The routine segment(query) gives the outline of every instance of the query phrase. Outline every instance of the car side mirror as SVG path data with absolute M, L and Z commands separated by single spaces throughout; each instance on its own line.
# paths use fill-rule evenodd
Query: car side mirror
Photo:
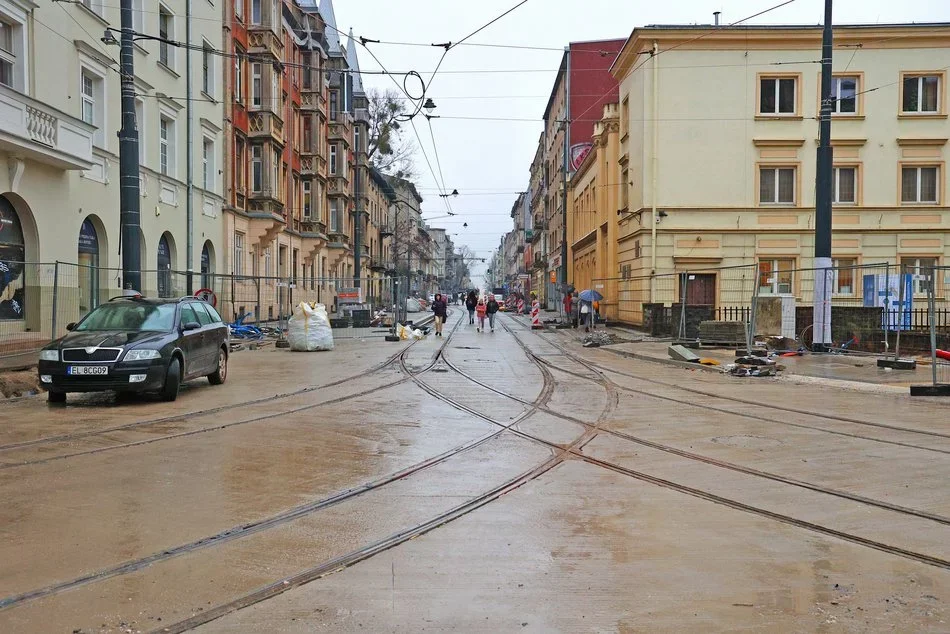
M 77 324 L 74 322 L 69 322 L 65 327 L 67 331 L 73 331 L 75 328 Z
M 199 329 L 202 326 L 197 322 L 187 322 L 183 323 L 181 329 L 185 332 Z

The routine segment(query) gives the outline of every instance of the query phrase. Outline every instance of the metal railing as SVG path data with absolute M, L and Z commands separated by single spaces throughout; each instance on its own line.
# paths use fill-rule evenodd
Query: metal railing
M 898 356 L 902 351 L 913 354 L 930 353 L 929 329 L 950 335 L 950 299 L 946 291 L 946 280 L 936 271 L 886 263 L 836 266 L 828 270 L 791 267 L 791 260 L 773 259 L 747 265 L 729 267 L 691 268 L 655 276 L 631 276 L 593 280 L 593 287 L 604 289 L 607 318 L 639 327 L 653 336 L 751 345 L 754 338 L 779 337 L 809 348 L 812 344 L 815 284 L 826 278 L 831 285 L 832 348 Z M 933 307 L 926 305 L 932 291 Z
M 364 278 L 249 276 L 194 272 L 193 289 L 214 304 L 226 322 L 233 322 L 243 317 L 243 323 L 284 327 L 294 308 L 301 301 L 322 303 L 328 308 L 336 338 L 383 336 L 388 334 L 396 307 L 401 307 L 404 320 L 407 289 L 405 279 L 386 276 L 376 276 Z M 65 334 L 67 324 L 78 321 L 93 308 L 121 294 L 121 270 L 61 262 L 33 263 L 2 261 L 0 265 L 0 361 L 33 358 L 35 352 L 52 340 Z M 137 290 L 147 297 L 177 298 L 186 295 L 188 273 L 174 270 L 150 270 L 142 272 L 142 288 Z

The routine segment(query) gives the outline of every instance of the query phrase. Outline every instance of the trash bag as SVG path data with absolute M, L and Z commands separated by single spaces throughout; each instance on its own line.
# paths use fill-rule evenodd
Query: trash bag
M 324 304 L 301 302 L 294 310 L 293 315 L 288 322 L 288 340 L 292 351 L 312 351 L 333 350 L 334 346 L 332 332 L 327 312 Z

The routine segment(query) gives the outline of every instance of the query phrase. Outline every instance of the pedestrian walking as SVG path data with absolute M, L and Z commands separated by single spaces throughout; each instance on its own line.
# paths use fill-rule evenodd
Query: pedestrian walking
M 432 310 L 435 316 L 435 323 L 436 337 L 443 337 L 442 331 L 447 316 L 447 303 L 441 293 L 437 293 L 432 304 Z
M 591 303 L 581 299 L 580 306 L 580 322 L 585 328 L 585 332 L 590 332 L 591 308 Z
M 570 317 L 573 328 L 577 328 L 579 324 L 580 312 L 580 301 L 576 292 L 572 293 L 572 312 Z
M 491 332 L 494 332 L 496 315 L 498 312 L 500 307 L 497 301 L 493 295 L 491 295 L 486 305 L 486 311 L 489 321 Z
M 565 293 L 563 300 L 563 305 L 565 313 L 565 318 L 569 324 L 572 320 L 572 311 L 573 295 L 570 293 Z
M 479 298 L 477 302 L 475 311 L 477 315 L 478 323 L 477 328 L 477 332 L 483 331 L 485 326 L 485 321 L 487 310 L 487 306 L 483 298 Z
M 469 315 L 469 323 L 470 325 L 475 323 L 475 314 L 476 308 L 478 301 L 477 297 L 474 291 L 469 291 L 466 301 L 466 307 L 468 311 Z

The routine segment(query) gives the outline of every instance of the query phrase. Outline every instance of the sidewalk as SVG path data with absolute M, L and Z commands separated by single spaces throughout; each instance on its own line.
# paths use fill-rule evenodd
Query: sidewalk
M 776 362 L 786 367 L 778 374 L 779 379 L 790 380 L 798 383 L 833 382 L 836 387 L 882 392 L 906 394 L 911 385 L 930 384 L 932 379 L 929 360 L 918 359 L 916 370 L 891 370 L 876 367 L 878 356 L 850 354 L 813 354 L 805 352 L 803 356 L 787 357 L 775 357 Z M 721 368 L 735 361 L 735 348 L 706 348 L 693 351 L 698 357 L 718 361 L 721 366 L 709 366 L 678 361 L 670 358 L 667 351 L 672 342 L 668 340 L 657 340 L 632 328 L 598 327 L 595 332 L 611 334 L 621 343 L 605 345 L 598 348 L 620 356 L 669 365 L 720 373 Z M 583 341 L 585 334 L 582 330 L 555 330 L 560 337 Z M 761 380 L 750 377 L 736 380 Z

